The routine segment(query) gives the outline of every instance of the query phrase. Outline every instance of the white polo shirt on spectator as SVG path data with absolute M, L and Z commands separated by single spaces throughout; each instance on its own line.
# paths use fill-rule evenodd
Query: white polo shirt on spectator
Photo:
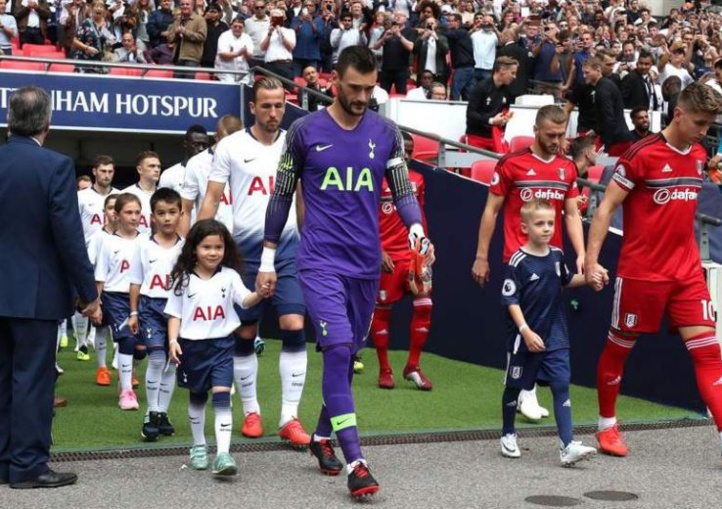
M 292 50 L 288 50 L 281 39 L 281 37 L 276 29 L 274 29 L 270 36 L 269 45 L 266 52 L 265 58 L 265 62 L 268 63 L 279 61 L 290 61 L 293 59 Z M 294 30 L 282 27 L 281 31 L 283 35 L 283 40 L 292 42 L 292 44 L 295 48 L 296 40 L 296 35 Z

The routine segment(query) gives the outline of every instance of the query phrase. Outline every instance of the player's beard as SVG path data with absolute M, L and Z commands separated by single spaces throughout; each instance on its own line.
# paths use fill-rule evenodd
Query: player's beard
M 341 91 L 338 95 L 339 103 L 344 111 L 351 116 L 362 116 L 366 110 L 368 105 L 368 102 L 357 101 L 353 102 L 349 101 Z M 355 105 L 357 109 L 353 109 Z

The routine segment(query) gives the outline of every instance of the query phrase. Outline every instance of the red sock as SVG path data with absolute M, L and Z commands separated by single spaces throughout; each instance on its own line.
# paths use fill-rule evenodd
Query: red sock
M 371 328 L 371 336 L 377 352 L 380 371 L 391 369 L 388 360 L 389 327 L 391 308 L 387 307 L 376 306 L 374 313 Z
M 615 417 L 615 410 L 616 402 L 620 389 L 624 364 L 636 341 L 636 336 L 623 336 L 618 331 L 610 329 L 608 335 L 606 343 L 598 364 L 597 379 L 597 387 L 599 410 L 600 416 L 604 418 Z
M 713 331 L 696 335 L 685 342 L 693 361 L 698 388 L 703 399 L 710 411 L 716 424 L 718 431 L 722 431 L 722 354 L 719 343 Z
M 409 357 L 407 363 L 407 367 L 411 367 L 418 368 L 422 350 L 427 340 L 431 323 L 431 316 L 433 304 L 430 297 L 420 297 L 413 300 L 414 311 L 411 323 Z

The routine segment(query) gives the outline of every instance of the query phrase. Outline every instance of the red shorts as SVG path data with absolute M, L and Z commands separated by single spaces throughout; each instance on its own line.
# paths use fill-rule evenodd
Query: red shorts
M 670 320 L 670 329 L 674 330 L 687 326 L 704 326 L 715 327 L 715 312 L 702 270 L 700 270 L 699 275 L 683 281 L 668 281 L 658 282 L 618 277 L 615 282 L 615 291 L 613 304 L 611 326 L 623 332 L 646 333 L 653 333 L 658 331 L 663 316 L 666 310 Z
M 377 305 L 390 305 L 400 300 L 405 294 L 410 292 L 408 280 L 408 272 L 410 263 L 410 259 L 406 259 L 394 260 L 394 269 L 392 273 L 382 271 L 380 280 L 379 289 L 376 301 Z

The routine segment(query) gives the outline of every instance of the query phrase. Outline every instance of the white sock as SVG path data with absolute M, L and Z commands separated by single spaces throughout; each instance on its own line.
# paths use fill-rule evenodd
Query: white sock
M 611 428 L 617 424 L 617 420 L 616 417 L 606 418 L 600 416 L 598 423 L 598 428 L 601 432 L 601 430 L 605 430 Z
M 149 412 L 159 412 L 159 391 L 165 363 L 165 353 L 161 350 L 155 350 L 149 353 L 145 379 L 146 393 Z
M 240 395 L 245 416 L 251 413 L 256 413 L 260 414 L 260 408 L 257 397 L 257 384 L 258 360 L 255 353 L 244 357 L 234 356 L 234 376 L 236 383 L 237 389 Z
M 232 413 L 230 407 L 214 407 L 215 421 L 215 434 L 217 446 L 217 454 L 229 452 L 232 433 Z
M 95 350 L 96 354 L 97 366 L 106 368 L 107 342 L 108 332 L 109 332 L 107 327 L 101 327 L 96 329 Z
M 167 412 L 173 395 L 176 384 L 176 366 L 173 364 L 168 364 L 168 367 L 164 369 L 161 378 L 158 399 L 158 404 L 159 412 Z
M 60 323 L 59 328 L 59 333 L 61 337 L 63 336 L 67 336 L 67 322 L 68 321 L 64 320 Z
M 61 330 L 61 326 L 59 324 L 56 338 L 56 353 L 59 351 L 60 347 L 61 338 L 62 334 Z
M 91 324 L 89 328 L 88 336 L 87 337 L 87 341 L 88 345 L 95 349 L 95 341 L 97 332 L 97 328 Z
M 117 370 L 118 368 L 118 350 L 117 343 L 113 341 L 113 351 L 114 351 L 113 355 L 112 364 L 113 368 Z
M 526 400 L 530 400 L 537 401 L 536 390 L 536 384 L 533 389 L 528 391 L 526 390 L 522 390 L 519 395 L 518 402 L 521 403 Z
M 193 445 L 205 445 L 206 442 L 204 434 L 205 418 L 205 405 L 201 405 L 197 406 L 189 402 L 188 410 L 189 422 L 193 439 Z
M 87 347 L 87 343 L 88 325 L 89 321 L 87 317 L 83 316 L 80 312 L 76 312 L 74 316 L 74 327 L 75 335 L 77 342 L 77 348 Z
M 281 378 L 282 394 L 282 408 L 279 423 L 279 427 L 283 426 L 288 422 L 298 416 L 298 408 L 305 382 L 307 366 L 307 352 L 305 349 L 298 352 L 287 352 L 282 350 L 279 357 L 279 370 Z
M 120 386 L 122 391 L 132 390 L 132 379 L 133 359 L 133 355 L 118 353 L 118 363 Z

